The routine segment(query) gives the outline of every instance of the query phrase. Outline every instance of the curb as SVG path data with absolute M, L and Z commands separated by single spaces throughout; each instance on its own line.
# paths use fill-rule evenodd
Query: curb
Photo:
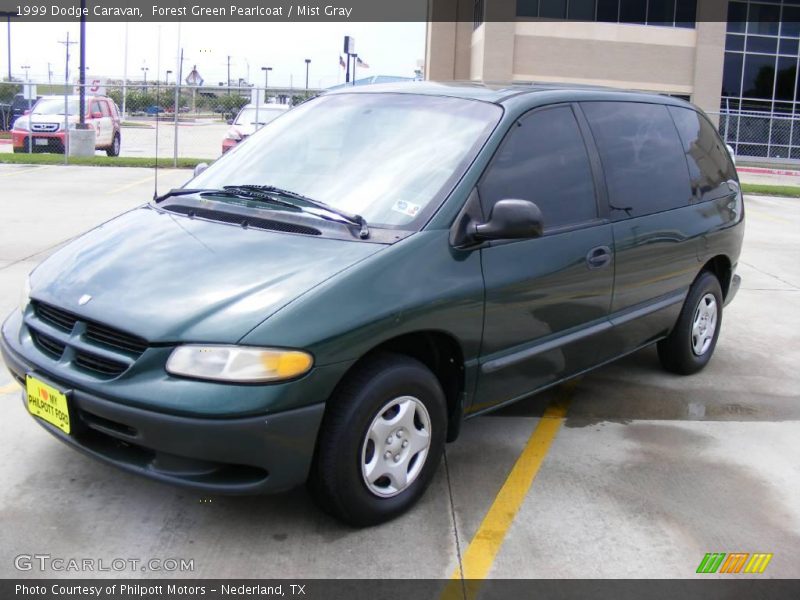
M 779 169 L 756 167 L 748 167 L 743 166 L 737 167 L 737 171 L 741 173 L 761 174 L 770 175 L 776 175 L 800 177 L 800 171 L 795 170 Z

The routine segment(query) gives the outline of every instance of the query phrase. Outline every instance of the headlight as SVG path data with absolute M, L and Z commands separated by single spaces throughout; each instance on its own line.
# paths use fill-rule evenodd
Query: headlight
M 303 351 L 239 346 L 205 345 L 184 345 L 174 349 L 167 362 L 166 369 L 171 374 L 201 379 L 248 383 L 278 381 L 294 378 L 307 373 L 313 365 L 313 356 Z
M 19 304 L 21 312 L 24 313 L 27 307 L 30 302 L 30 297 L 31 289 L 30 280 L 29 276 L 26 276 L 23 285 L 23 287 L 20 298 L 20 304 Z
M 242 139 L 241 135 L 238 131 L 234 130 L 229 130 L 226 134 L 225 138 L 228 139 L 238 141 Z
M 13 124 L 12 129 L 24 131 L 30 131 L 29 123 L 29 119 L 23 117 L 19 117 Z

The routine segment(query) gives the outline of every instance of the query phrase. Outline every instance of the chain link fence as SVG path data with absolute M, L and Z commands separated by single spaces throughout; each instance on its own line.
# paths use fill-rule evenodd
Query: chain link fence
M 731 146 L 737 159 L 763 160 L 769 162 L 797 164 L 800 159 L 800 116 L 740 111 L 722 111 L 717 113 L 707 113 L 718 120 L 719 132 L 727 144 Z
M 218 158 L 222 153 L 289 108 L 317 94 L 319 90 L 268 89 L 245 85 L 225 87 L 176 86 L 163 83 L 125 84 L 121 82 L 85 85 L 85 121 L 95 132 L 95 155 L 164 159 L 163 166 L 177 166 L 199 160 L 208 161 Z M 68 164 L 75 148 L 70 148 L 71 135 L 77 141 L 78 134 L 70 134 L 79 126 L 79 85 L 35 84 L 36 96 L 26 100 L 21 83 L 0 83 L 0 153 L 56 153 L 64 155 L 64 161 Z

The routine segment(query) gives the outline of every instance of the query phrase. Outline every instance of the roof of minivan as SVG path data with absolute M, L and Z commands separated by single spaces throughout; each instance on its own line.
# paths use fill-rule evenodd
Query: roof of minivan
M 689 104 L 682 100 L 663 95 L 596 86 L 572 84 L 559 84 L 539 82 L 518 82 L 508 83 L 456 81 L 452 82 L 413 81 L 407 82 L 348 87 L 330 91 L 328 94 L 359 93 L 397 93 L 445 96 L 484 101 L 498 104 L 502 104 L 512 99 L 525 99 L 534 103 L 537 97 L 550 102 L 556 96 L 563 100 L 573 99 L 578 100 L 600 99 L 656 102 L 685 106 Z

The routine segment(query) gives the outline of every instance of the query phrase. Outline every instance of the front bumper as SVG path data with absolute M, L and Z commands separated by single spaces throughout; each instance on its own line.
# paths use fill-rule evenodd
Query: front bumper
M 222 143 L 222 152 L 223 154 L 238 144 L 240 140 L 235 140 L 227 138 L 225 138 Z
M 272 493 L 289 489 L 305 482 L 311 465 L 317 434 L 324 411 L 324 404 L 315 404 L 274 414 L 233 418 L 199 418 L 167 414 L 126 405 L 67 384 L 36 367 L 11 348 L 4 336 L 0 335 L 0 352 L 13 377 L 24 386 L 26 374 L 31 373 L 68 393 L 72 433 L 68 435 L 34 416 L 40 425 L 61 441 L 93 457 L 128 471 L 159 481 L 183 486 L 207 493 L 238 494 Z
M 65 135 L 63 131 L 39 133 L 20 130 L 12 130 L 12 146 L 16 152 L 24 151 L 64 153 L 65 143 Z

